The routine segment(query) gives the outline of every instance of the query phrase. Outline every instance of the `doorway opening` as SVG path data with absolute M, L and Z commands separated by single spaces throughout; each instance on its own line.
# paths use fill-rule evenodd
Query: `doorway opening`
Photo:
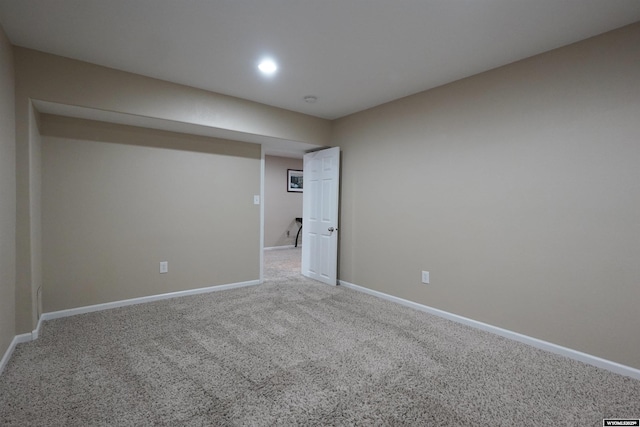
M 287 276 L 291 274 L 291 269 L 297 266 L 296 274 L 301 274 L 301 259 L 302 233 L 298 233 L 302 224 L 301 219 L 303 212 L 303 193 L 299 191 L 290 191 L 289 180 L 292 170 L 301 171 L 303 167 L 302 153 L 294 157 L 284 157 L 284 155 L 271 155 L 264 153 L 264 173 L 263 177 L 264 189 L 263 203 L 264 213 L 263 237 L 264 241 L 263 248 L 267 248 L 263 254 L 263 281 L 275 277 Z M 299 257 L 294 261 L 289 259 L 295 252 Z M 287 251 L 287 254 L 276 254 L 271 252 Z M 295 248 L 297 242 L 297 251 L 289 250 Z
M 261 279 L 266 281 L 271 277 L 283 275 L 300 274 L 304 276 L 333 286 L 337 285 L 337 243 L 340 165 L 340 147 L 333 147 L 307 153 L 300 159 L 270 157 L 263 154 L 263 192 L 262 247 L 270 250 L 262 253 L 262 272 Z M 291 178 L 293 171 L 300 175 L 292 191 Z M 286 185 L 282 188 L 282 179 L 286 176 Z M 302 250 L 298 245 L 301 238 Z M 304 185 L 301 172 L 304 171 Z M 270 252 L 282 252 L 277 255 Z M 287 175 L 283 174 L 286 166 Z

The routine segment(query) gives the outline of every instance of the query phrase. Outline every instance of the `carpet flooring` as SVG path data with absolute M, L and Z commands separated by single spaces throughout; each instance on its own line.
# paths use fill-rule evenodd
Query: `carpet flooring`
M 213 426 L 329 425 L 398 426 L 600 426 L 604 417 L 640 417 L 640 382 L 538 349 L 348 289 L 327 286 L 304 279 L 298 274 L 300 249 L 265 251 L 266 281 L 263 285 L 154 302 L 44 322 L 40 340 L 18 345 L 0 381 L 0 426 L 136 426 L 159 425 Z

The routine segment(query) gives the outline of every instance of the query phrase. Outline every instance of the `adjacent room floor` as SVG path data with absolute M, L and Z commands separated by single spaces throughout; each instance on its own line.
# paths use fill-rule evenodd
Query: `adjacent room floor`
M 302 250 L 300 246 L 296 248 L 264 250 L 264 277 L 266 281 L 275 281 L 283 279 L 301 278 L 301 264 Z

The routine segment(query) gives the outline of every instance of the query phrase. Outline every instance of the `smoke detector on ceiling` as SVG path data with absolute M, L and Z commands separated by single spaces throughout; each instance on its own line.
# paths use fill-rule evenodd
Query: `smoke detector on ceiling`
M 317 96 L 311 95 L 306 95 L 308 96 L 304 96 L 304 98 L 303 98 L 306 103 L 313 103 L 317 102 L 318 99 Z

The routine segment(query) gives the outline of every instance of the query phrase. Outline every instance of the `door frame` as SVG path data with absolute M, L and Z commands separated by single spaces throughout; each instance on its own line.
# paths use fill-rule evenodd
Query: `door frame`
M 260 202 L 259 211 L 260 219 L 259 254 L 259 283 L 264 284 L 264 238 L 265 232 L 264 228 L 265 224 L 265 212 L 264 208 L 265 190 L 265 176 L 266 172 L 265 167 L 265 160 L 266 154 L 264 145 L 261 143 L 260 172 Z M 340 261 L 339 257 L 340 251 L 340 245 L 339 234 L 338 237 L 337 258 L 336 260 L 337 276 L 339 275 L 339 271 Z M 341 209 L 341 184 L 338 187 L 338 218 L 339 220 Z M 305 154 L 330 148 L 335 148 L 331 146 L 324 146 L 305 151 Z M 339 168 L 339 180 L 342 176 L 342 156 L 340 156 Z

